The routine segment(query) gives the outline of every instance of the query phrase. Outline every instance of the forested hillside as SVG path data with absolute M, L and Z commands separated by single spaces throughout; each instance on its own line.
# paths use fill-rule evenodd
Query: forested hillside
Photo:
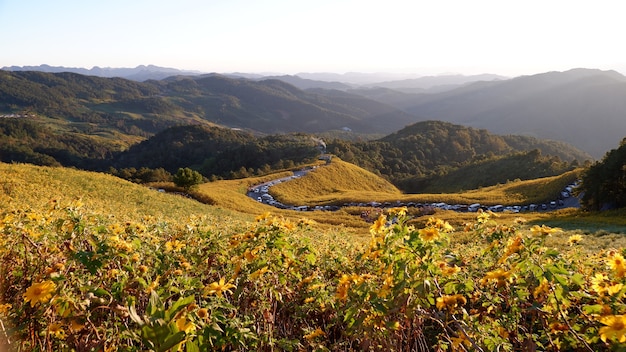
M 599 158 L 621 140 L 626 133 L 626 121 L 623 114 L 626 109 L 626 77 L 614 71 L 577 69 L 564 72 L 552 72 L 528 76 L 523 76 L 508 80 L 476 83 L 438 94 L 423 94 L 403 103 L 405 111 L 424 118 L 447 121 L 474 127 L 487 129 L 493 133 L 525 135 L 565 141 Z
M 482 182 L 474 178 L 473 187 L 482 186 L 519 178 L 524 179 L 556 175 L 590 159 L 589 155 L 559 142 L 539 140 L 531 137 L 515 136 L 500 136 L 492 134 L 485 130 L 476 129 L 439 121 L 426 121 L 411 125 L 395 133 L 374 141 L 352 143 L 336 140 L 328 143 L 328 151 L 343 159 L 380 174 L 407 192 L 421 191 L 430 183 L 429 179 L 435 177 L 439 178 L 454 170 L 474 164 L 485 165 L 484 161 L 518 152 L 531 152 L 527 158 L 514 157 L 518 162 L 514 169 L 504 172 L 485 169 L 475 171 L 487 172 Z M 467 184 L 459 188 L 469 189 Z M 536 163 L 543 165 L 539 168 Z
M 307 135 L 301 134 L 274 135 L 258 137 L 246 132 L 214 127 L 196 126 L 172 127 L 139 144 L 135 145 L 128 150 L 119 154 L 110 162 L 114 168 L 163 168 L 171 173 L 182 167 L 192 167 L 207 177 L 239 178 L 259 174 L 265 174 L 272 170 L 286 168 L 315 160 L 320 154 L 317 142 Z

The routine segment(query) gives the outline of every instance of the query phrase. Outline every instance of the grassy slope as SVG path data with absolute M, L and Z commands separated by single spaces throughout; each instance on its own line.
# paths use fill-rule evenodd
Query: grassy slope
M 164 221 L 179 221 L 193 215 L 207 215 L 228 218 L 235 216 L 233 212 L 210 206 L 176 195 L 162 193 L 106 174 L 81 171 L 65 168 L 41 167 L 24 164 L 10 164 L 0 163 L 0 210 L 4 208 L 2 204 L 43 212 L 55 203 L 65 205 L 79 201 L 96 213 L 130 221 L 136 221 L 146 216 L 151 216 Z
M 372 173 L 354 165 L 335 158 L 331 164 L 317 168 L 304 177 L 277 185 L 270 189 L 270 193 L 278 200 L 286 204 L 301 205 L 309 205 L 338 202 L 340 200 L 353 199 L 357 201 L 367 201 L 374 200 L 382 195 L 399 197 L 401 193 L 395 186 L 378 176 Z
M 548 200 L 554 199 L 564 187 L 577 179 L 579 174 L 580 170 L 570 172 L 557 176 L 525 181 L 520 181 L 463 192 L 446 194 L 402 194 L 392 185 L 378 176 L 354 165 L 336 159 L 328 166 L 321 167 L 302 178 L 274 186 L 270 190 L 275 198 L 286 204 L 301 205 L 314 205 L 319 204 L 380 201 L 379 202 L 411 201 L 424 203 L 443 202 L 450 204 L 466 204 L 479 203 L 487 205 L 501 204 L 506 205 L 517 205 L 542 202 Z
M 22 164 L 0 164 L 0 211 L 16 208 L 46 211 L 52 204 L 53 200 L 64 206 L 78 200 L 95 213 L 128 221 L 138 221 L 147 216 L 178 224 L 191 216 L 208 216 L 221 226 L 229 226 L 252 220 L 257 215 L 267 212 L 295 220 L 306 218 L 319 223 L 316 227 L 322 231 L 319 235 L 343 233 L 355 239 L 366 239 L 370 224 L 359 217 L 362 208 L 356 209 L 347 208 L 336 212 L 317 211 L 304 213 L 279 209 L 259 203 L 247 197 L 245 193 L 249 186 L 291 174 L 287 172 L 262 177 L 237 180 L 219 181 L 200 185 L 197 191 L 214 202 L 215 206 L 206 205 L 180 196 L 157 192 L 148 188 L 125 181 L 109 175 L 63 168 L 40 167 Z M 600 248 L 625 244 L 624 236 L 615 234 L 626 233 L 626 214 L 622 211 L 595 213 L 584 213 L 572 209 L 545 213 L 500 214 L 499 221 L 508 222 L 521 215 L 532 224 L 546 224 L 563 228 L 570 233 L 580 233 L 588 237 L 590 246 Z M 558 177 L 528 181 L 516 182 L 471 192 L 484 195 L 474 196 L 475 200 L 495 199 L 513 194 L 527 194 L 543 187 L 548 187 L 572 176 L 566 174 Z M 460 195 L 403 195 L 391 188 L 388 193 L 369 191 L 344 190 L 347 194 L 393 200 L 402 199 L 424 199 L 430 197 L 434 200 L 451 202 Z M 436 216 L 445 219 L 458 226 L 475 219 L 475 214 L 449 211 L 437 211 Z M 335 170 L 346 169 L 359 174 L 351 164 L 338 162 L 335 168 L 323 167 L 301 179 L 313 178 Z M 297 189 L 299 179 L 273 187 L 278 189 L 288 187 Z M 430 214 L 413 220 L 419 227 Z M 555 241 L 562 243 L 566 240 L 565 235 L 555 237 Z M 345 184 L 349 186 L 348 177 L 344 177 Z M 363 201 L 374 200 L 365 197 Z M 337 189 L 342 182 L 337 181 Z

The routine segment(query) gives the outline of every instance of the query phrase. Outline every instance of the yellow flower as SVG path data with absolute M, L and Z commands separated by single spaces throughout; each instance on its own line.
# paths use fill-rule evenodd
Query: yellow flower
M 33 307 L 40 302 L 44 303 L 50 301 L 52 295 L 56 289 L 55 283 L 49 280 L 34 284 L 30 287 L 29 287 L 23 295 L 25 303 L 30 301 L 31 307 Z
M 61 323 L 53 323 L 48 327 L 48 331 L 49 333 L 57 338 L 61 339 L 65 339 L 66 335 Z
M 295 224 L 288 220 L 283 220 L 282 225 L 285 229 L 289 230 L 293 230 L 295 228 Z
M 205 296 L 212 295 L 222 296 L 224 292 L 227 292 L 232 293 L 231 289 L 236 287 L 235 285 L 230 283 L 226 283 L 224 278 L 220 278 L 219 282 L 214 282 L 210 284 L 204 289 L 204 294 Z
M 178 240 L 170 240 L 172 241 L 167 241 L 165 244 L 165 248 L 166 252 L 177 252 L 185 248 L 185 243 Z
M 184 261 L 183 260 L 180 264 L 183 269 L 185 270 L 189 270 L 191 268 L 191 264 L 188 262 Z
M 609 315 L 600 318 L 600 322 L 606 326 L 600 328 L 599 332 L 601 338 L 605 343 L 608 339 L 612 340 L 616 340 L 620 342 L 626 342 L 626 316 L 622 315 Z
M 608 278 L 607 276 L 601 273 L 596 273 L 591 279 L 591 286 L 593 290 L 597 293 L 601 295 L 606 291 Z
M 607 291 L 610 296 L 614 295 L 618 293 L 622 290 L 623 286 L 623 284 L 619 283 L 615 284 L 614 284 L 607 287 Z
M 490 214 L 492 214 L 488 212 L 484 212 L 481 208 L 478 212 L 479 213 L 477 217 L 477 222 L 480 224 L 486 223 L 490 218 Z
M 575 234 L 577 235 L 573 235 L 568 238 L 568 244 L 571 246 L 578 244 L 581 242 L 582 242 L 583 239 L 581 235 Z
M 314 301 L 315 301 L 315 297 L 307 297 L 304 301 L 304 303 L 310 303 Z
M 444 221 L 440 219 L 432 217 L 430 217 L 427 222 L 427 226 L 431 226 L 443 231 L 444 232 L 451 232 L 455 229 L 446 221 Z
M 389 209 L 388 213 L 391 214 L 395 214 L 398 216 L 404 216 L 406 215 L 408 210 L 406 206 L 402 207 L 398 207 Z
M 622 278 L 625 276 L 626 272 L 626 262 L 621 254 L 617 253 L 613 253 L 615 254 L 610 255 L 608 259 L 608 265 L 611 269 L 615 271 L 618 278 Z
M 550 235 L 554 233 L 562 232 L 563 231 L 559 228 L 552 228 L 544 225 L 538 226 L 540 225 L 535 225 L 529 230 L 531 231 L 533 235 L 538 236 L 544 237 Z
M 8 304 L 0 304 L 0 314 L 6 315 L 12 307 L 12 305 L 7 303 Z
M 183 331 L 187 334 L 195 330 L 195 326 L 192 321 L 187 320 L 186 316 L 185 315 L 181 315 L 176 321 L 176 327 L 177 327 L 179 331 Z
M 315 338 L 320 336 L 324 336 L 326 334 L 319 328 L 308 334 L 304 335 L 304 338 L 309 341 L 315 339 Z
M 444 295 L 437 298 L 436 303 L 436 307 L 441 310 L 445 308 L 450 310 L 456 308 L 461 305 L 467 304 L 467 299 L 463 296 L 459 294 L 454 295 Z
M 145 274 L 149 269 L 146 265 L 140 265 L 138 268 L 138 269 L 141 274 Z
M 440 233 L 438 228 L 434 227 L 429 227 L 427 228 L 418 230 L 419 236 L 422 240 L 428 242 L 437 240 L 440 236 Z
M 505 285 L 507 280 L 509 280 L 511 276 L 511 272 L 500 268 L 494 271 L 488 272 L 482 280 L 481 278 L 481 283 L 484 284 L 488 283 L 490 281 L 494 281 L 496 282 L 498 287 L 504 286 Z
M 373 234 L 375 234 L 380 232 L 384 229 L 387 220 L 385 216 L 381 214 L 378 218 L 370 228 L 370 232 Z
M 257 270 L 251 274 L 250 273 L 250 278 L 251 280 L 255 280 L 259 278 L 264 274 L 268 272 L 269 270 L 267 266 Z
M 437 264 L 440 269 L 442 273 L 442 275 L 447 276 L 453 275 L 460 271 L 461 270 L 459 267 L 455 266 L 449 266 L 446 262 L 442 261 Z
M 146 293 L 150 293 L 156 289 L 159 285 L 160 275 L 158 275 L 155 279 L 146 289 Z
M 202 308 L 198 310 L 196 314 L 201 319 L 207 319 L 209 317 L 209 313 L 207 309 L 206 308 Z
M 256 217 L 255 220 L 256 222 L 260 222 L 270 217 L 270 212 L 266 212 Z

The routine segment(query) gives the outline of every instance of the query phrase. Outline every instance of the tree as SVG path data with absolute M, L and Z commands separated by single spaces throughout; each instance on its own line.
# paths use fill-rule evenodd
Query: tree
M 203 180 L 203 176 L 198 172 L 189 168 L 179 168 L 175 175 L 173 176 L 173 180 L 176 185 L 183 188 L 187 192 L 194 186 L 200 184 Z
M 584 208 L 588 210 L 600 210 L 606 208 L 619 208 L 626 207 L 626 139 L 625 137 L 618 148 L 607 152 L 602 161 L 596 163 L 588 168 L 582 178 L 582 184 L 579 191 L 583 194 L 581 201 Z

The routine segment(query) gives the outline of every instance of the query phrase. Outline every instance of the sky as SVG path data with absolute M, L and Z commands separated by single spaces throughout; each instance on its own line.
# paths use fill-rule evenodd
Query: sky
M 295 74 L 301 72 L 383 72 L 427 75 L 456 73 L 467 74 L 491 73 L 512 76 L 583 67 L 626 71 L 626 47 L 624 43 L 626 4 L 619 1 L 499 0 L 169 0 L 0 0 L 0 66 L 33 66 L 42 64 L 70 67 L 133 67 L 147 64 L 205 72 L 235 72 Z

